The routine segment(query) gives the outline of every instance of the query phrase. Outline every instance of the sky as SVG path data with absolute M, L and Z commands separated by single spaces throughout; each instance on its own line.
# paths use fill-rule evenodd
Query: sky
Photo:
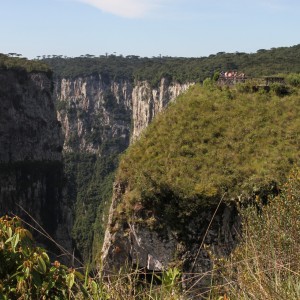
M 113 54 L 118 55 L 137 55 L 142 57 L 165 56 L 188 57 L 201 57 L 220 52 L 239 52 L 254 53 L 260 49 L 270 49 L 274 47 L 285 47 L 300 44 L 300 0 L 294 0 L 119 0 L 0 0 L 0 53 L 18 53 L 29 58 L 45 55 L 61 55 L 72 57 L 88 54 L 95 55 Z

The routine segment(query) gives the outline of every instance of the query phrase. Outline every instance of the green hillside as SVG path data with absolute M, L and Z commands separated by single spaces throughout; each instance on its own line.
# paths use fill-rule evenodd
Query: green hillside
M 165 112 L 158 116 L 145 132 L 139 141 L 132 145 L 123 156 L 121 160 L 117 178 L 127 188 L 119 211 L 131 212 L 136 203 L 141 203 L 144 207 L 154 210 L 159 206 L 162 211 L 167 210 L 166 215 L 175 214 L 184 218 L 196 212 L 197 208 L 216 203 L 225 192 L 227 200 L 240 198 L 246 200 L 251 198 L 254 194 L 267 189 L 275 189 L 277 185 L 285 181 L 286 177 L 293 165 L 298 163 L 300 154 L 300 104 L 299 89 L 291 87 L 283 87 L 289 95 L 282 96 L 277 85 L 272 86 L 270 93 L 262 89 L 257 92 L 247 92 L 246 84 L 230 89 L 226 87 L 218 88 L 209 82 L 205 86 L 195 85 L 185 94 L 178 98 L 176 102 L 168 107 Z

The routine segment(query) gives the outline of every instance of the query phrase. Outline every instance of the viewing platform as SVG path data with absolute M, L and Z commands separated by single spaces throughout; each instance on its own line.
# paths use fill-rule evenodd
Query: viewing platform
M 251 82 L 254 86 L 261 87 L 268 87 L 272 84 L 277 83 L 282 85 L 286 85 L 284 78 L 282 77 L 273 76 L 257 77 L 248 77 L 241 73 L 234 72 L 230 73 L 231 72 L 225 72 L 227 73 L 222 73 L 216 83 L 220 86 L 224 86 L 224 85 L 228 86 L 232 86 L 241 83 Z

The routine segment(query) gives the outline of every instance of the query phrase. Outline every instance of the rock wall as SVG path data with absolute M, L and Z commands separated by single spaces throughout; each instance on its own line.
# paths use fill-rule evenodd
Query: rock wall
M 28 73 L 22 70 L 0 70 L 0 201 L 0 215 L 9 213 L 16 214 L 33 224 L 35 223 L 27 213 L 31 215 L 37 223 L 43 227 L 58 243 L 70 248 L 71 241 L 68 228 L 72 223 L 69 205 L 62 202 L 63 184 L 63 169 L 61 152 L 63 144 L 63 138 L 60 124 L 57 120 L 52 93 L 52 84 L 51 77 L 44 73 Z M 39 241 L 52 246 L 54 245 L 39 235 Z
M 165 106 L 183 92 L 186 91 L 191 84 L 180 84 L 176 82 L 171 82 L 163 78 L 157 88 L 152 88 L 147 81 L 140 81 L 133 83 L 128 80 L 111 80 L 100 74 L 92 74 L 94 75 L 72 78 L 61 78 L 56 80 L 55 93 L 57 99 L 58 117 L 62 124 L 63 130 L 65 136 L 64 151 L 68 152 L 73 151 L 78 151 L 92 153 L 97 153 L 102 150 L 101 145 L 104 141 L 118 139 L 118 143 L 122 145 L 122 150 L 126 149 L 132 136 L 132 141 L 140 135 L 143 129 L 147 127 L 156 114 L 162 111 Z
M 65 78 L 56 81 L 55 92 L 57 100 L 58 118 L 61 121 L 65 138 L 64 151 L 69 152 L 80 152 L 95 153 L 102 152 L 102 145 L 105 141 L 110 140 L 119 139 L 119 143 L 124 144 L 123 148 L 128 145 L 130 132 L 131 106 L 131 101 L 132 85 L 127 81 L 110 81 L 98 74 L 70 79 Z
M 224 204 L 204 207 L 190 216 L 187 222 L 178 224 L 175 228 L 165 224 L 162 217 L 156 219 L 161 219 L 160 224 L 156 224 L 155 228 L 150 227 L 147 218 L 147 211 L 137 207 L 134 214 L 129 218 L 118 215 L 117 208 L 123 197 L 126 192 L 126 187 L 116 182 L 114 186 L 114 192 L 109 215 L 109 219 L 102 250 L 102 261 L 104 273 L 108 275 L 118 271 L 121 267 L 126 265 L 133 266 L 137 265 L 142 268 L 150 272 L 155 271 L 159 272 L 174 266 L 179 266 L 183 273 L 183 281 L 187 288 L 204 289 L 210 286 L 212 265 L 211 258 L 208 251 L 219 257 L 229 255 L 236 245 L 238 240 L 241 226 L 240 221 L 236 207 Z
M 24 71 L 11 71 L 0 71 L 0 95 L 1 99 L 0 122 L 0 162 L 3 163 L 30 160 L 61 160 L 62 141 L 63 142 L 59 124 L 56 118 L 51 88 L 51 81 L 46 74 L 29 74 Z
M 181 84 L 174 82 L 169 82 L 169 79 L 162 78 L 159 87 L 155 89 L 151 88 L 150 84 L 146 81 L 141 82 L 137 82 L 133 90 L 132 97 L 132 116 L 133 122 L 132 137 L 132 141 L 138 138 L 143 130 L 148 126 L 157 113 L 161 112 L 165 108 L 169 102 L 173 100 L 188 89 L 192 85 L 191 83 Z

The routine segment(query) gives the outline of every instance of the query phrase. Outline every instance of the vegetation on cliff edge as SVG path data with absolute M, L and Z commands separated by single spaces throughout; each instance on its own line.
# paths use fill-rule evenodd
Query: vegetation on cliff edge
M 299 134 L 300 130 L 300 107 L 299 88 L 271 86 L 270 93 L 261 88 L 258 92 L 253 92 L 244 84 L 231 89 L 227 87 L 219 88 L 210 83 L 203 86 L 195 85 L 185 94 L 181 96 L 154 120 L 139 140 L 130 147 L 121 159 L 117 180 L 127 187 L 118 212 L 132 213 L 136 204 L 140 204 L 154 213 L 159 206 L 168 215 L 173 212 L 180 218 L 187 218 L 203 206 L 215 204 L 226 191 L 227 199 L 249 199 L 265 190 L 272 190 L 277 194 L 277 184 L 283 183 L 292 166 L 298 163 L 300 152 Z
M 51 70 L 48 65 L 41 61 L 33 60 L 28 60 L 27 58 L 23 57 L 16 57 L 10 56 L 0 53 L 0 69 L 7 69 L 24 70 L 28 72 L 40 72 L 51 73 Z
M 219 294 L 226 294 L 228 299 L 246 299 L 251 300 L 280 299 L 300 299 L 300 262 L 299 258 L 300 248 L 300 176 L 299 169 L 295 168 L 289 175 L 289 179 L 282 187 L 282 192 L 276 197 L 269 200 L 269 204 L 265 206 L 261 206 L 259 212 L 255 206 L 242 209 L 241 212 L 243 223 L 243 228 L 241 242 L 228 259 L 215 259 L 213 274 L 218 274 L 212 288 L 207 295 Z M 223 274 L 220 282 L 219 274 Z
M 222 52 L 206 57 L 193 58 L 175 57 L 154 57 L 150 58 L 131 55 L 124 57 L 120 55 L 104 55 L 97 57 L 88 54 L 73 58 L 53 55 L 43 56 L 36 62 L 45 62 L 53 69 L 54 75 L 60 78 L 66 77 L 73 78 L 92 75 L 94 80 L 98 77 L 104 85 L 110 86 L 112 80 L 126 81 L 147 80 L 153 87 L 157 87 L 162 77 L 179 82 L 201 82 L 207 77 L 212 75 L 215 71 L 236 69 L 244 73 L 248 76 L 255 76 L 270 75 L 280 72 L 284 73 L 295 72 L 300 72 L 299 60 L 300 54 L 300 44 L 292 47 L 273 48 L 269 50 L 260 49 L 255 53 L 228 53 Z M 74 206 L 74 215 L 75 225 L 73 231 L 73 238 L 82 256 L 86 260 L 97 258 L 96 249 L 101 243 L 104 231 L 103 212 L 107 211 L 109 195 L 111 195 L 113 176 L 109 171 L 107 177 L 102 174 L 97 176 L 97 172 L 101 172 L 99 167 L 102 163 L 107 165 L 110 158 L 105 158 L 108 152 L 121 153 L 127 145 L 121 145 L 121 140 L 108 138 L 106 150 L 96 155 L 97 159 L 85 156 L 85 153 L 65 154 L 65 161 L 66 167 L 71 173 L 66 176 L 73 179 L 69 185 L 73 192 L 68 200 L 77 202 Z M 105 138 L 105 129 L 102 125 L 103 119 L 99 116 L 86 132 L 84 137 L 88 143 L 92 142 L 99 146 Z M 70 116 L 84 120 L 86 116 L 86 112 L 77 107 L 70 106 L 66 101 L 57 101 L 57 110 L 61 112 L 63 116 Z M 106 107 L 111 113 L 111 117 L 126 122 L 130 122 L 129 115 L 124 113 L 116 98 L 112 101 L 106 101 L 112 106 Z M 65 145 L 79 149 L 79 141 L 75 130 Z M 169 199 L 173 197 L 177 201 L 177 196 L 165 186 L 164 197 Z M 116 154 L 109 163 L 114 166 L 111 171 L 115 170 L 117 166 Z M 169 207 L 172 214 L 176 216 L 176 208 L 172 203 Z M 102 201 L 107 202 L 104 206 L 98 203 Z M 92 170 L 85 173 L 85 168 Z M 115 143 L 115 145 L 108 145 L 108 143 Z M 112 95 L 108 94 L 108 99 Z M 91 189 L 95 188 L 96 192 Z

